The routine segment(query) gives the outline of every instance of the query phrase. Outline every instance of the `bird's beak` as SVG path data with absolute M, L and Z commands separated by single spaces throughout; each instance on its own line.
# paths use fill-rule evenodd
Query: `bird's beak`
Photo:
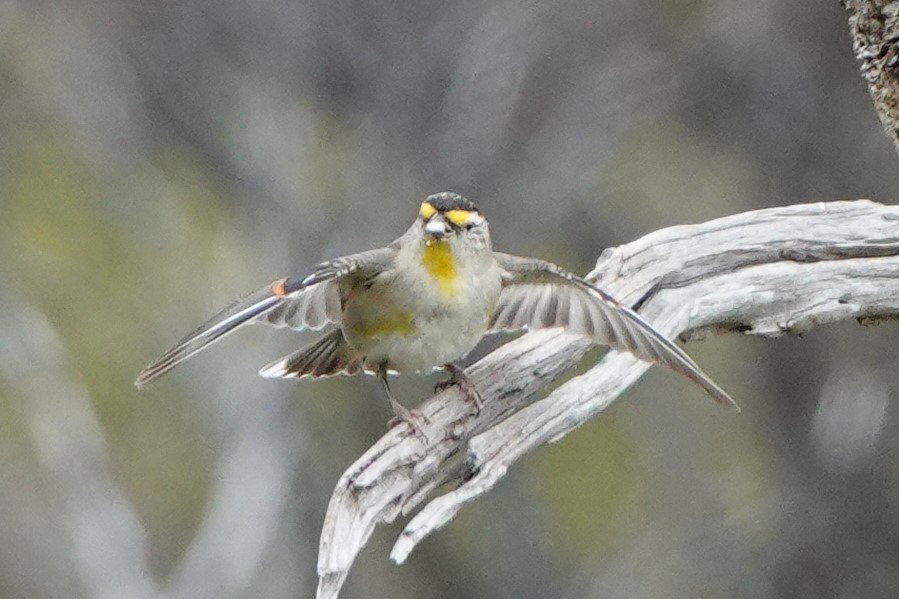
M 445 237 L 449 233 L 450 228 L 442 214 L 435 214 L 424 224 L 424 230 L 427 235 L 437 238 Z

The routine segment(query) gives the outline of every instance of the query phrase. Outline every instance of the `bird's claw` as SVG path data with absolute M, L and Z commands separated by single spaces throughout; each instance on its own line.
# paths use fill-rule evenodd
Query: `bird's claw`
M 431 424 L 430 420 L 425 414 L 418 410 L 414 409 L 409 409 L 396 402 L 392 402 L 392 406 L 395 414 L 395 416 L 388 421 L 387 428 L 392 428 L 397 425 L 404 422 L 408 424 L 416 436 L 420 436 L 427 441 L 428 438 L 425 432 L 424 427 Z
M 437 383 L 434 388 L 435 393 L 441 392 L 450 387 L 455 386 L 459 388 L 466 397 L 466 401 L 474 406 L 476 415 L 480 414 L 484 406 L 483 401 L 477 389 L 461 368 L 453 364 L 449 364 L 444 367 L 450 374 L 449 379 Z

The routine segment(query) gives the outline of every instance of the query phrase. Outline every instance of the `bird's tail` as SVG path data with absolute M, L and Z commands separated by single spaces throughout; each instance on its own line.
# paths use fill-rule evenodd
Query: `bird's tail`
M 340 374 L 355 374 L 363 368 L 363 356 L 348 345 L 341 330 L 337 328 L 317 341 L 287 356 L 268 364 L 259 371 L 260 376 L 271 378 L 297 378 L 305 376 L 316 377 L 330 376 Z

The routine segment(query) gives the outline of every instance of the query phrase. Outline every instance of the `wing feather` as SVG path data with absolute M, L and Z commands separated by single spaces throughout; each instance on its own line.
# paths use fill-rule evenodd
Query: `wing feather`
M 293 277 L 279 280 L 237 300 L 196 329 L 185 336 L 163 355 L 145 368 L 136 379 L 135 385 L 139 388 L 160 377 L 179 364 L 236 329 L 253 322 L 259 322 L 298 329 L 319 329 L 340 319 L 340 300 L 337 282 L 345 277 L 358 276 L 364 278 L 382 270 L 391 262 L 396 249 L 389 247 L 343 257 L 320 264 L 307 277 Z
M 656 330 L 638 314 L 588 282 L 548 262 L 523 258 L 495 252 L 498 263 L 504 271 L 504 285 L 490 327 L 491 331 L 550 328 L 560 327 L 571 333 L 586 336 L 599 344 L 609 345 L 613 349 L 630 352 L 641 359 L 665 366 L 689 378 L 698 384 L 720 403 L 739 409 L 734 400 L 704 372 L 679 346 Z
M 283 298 L 282 302 L 259 318 L 259 322 L 279 327 L 287 327 L 299 330 L 319 330 L 339 319 L 340 307 L 340 299 L 336 281 L 332 279 L 304 288 L 288 297 Z

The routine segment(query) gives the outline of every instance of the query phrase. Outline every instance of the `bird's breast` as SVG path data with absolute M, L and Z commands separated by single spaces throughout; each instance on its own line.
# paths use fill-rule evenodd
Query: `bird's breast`
M 446 244 L 435 243 L 430 246 L 425 245 L 415 259 L 375 280 L 372 284 L 354 288 L 346 297 L 341 325 L 350 344 L 372 361 L 386 359 L 395 370 L 402 372 L 426 370 L 457 359 L 468 353 L 477 343 L 485 331 L 500 291 L 501 283 L 499 272 L 476 261 L 458 260 Z

